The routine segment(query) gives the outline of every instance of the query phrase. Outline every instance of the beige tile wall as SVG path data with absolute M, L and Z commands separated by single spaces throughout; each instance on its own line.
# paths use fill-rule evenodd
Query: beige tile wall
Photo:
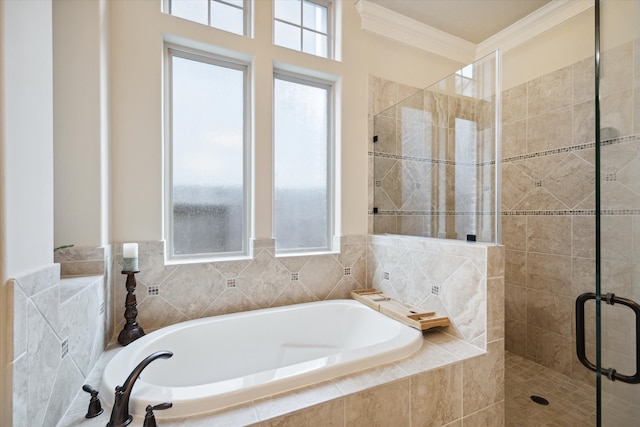
M 581 365 L 575 356 L 575 299 L 581 292 L 593 292 L 595 288 L 595 182 L 593 74 L 593 57 L 505 91 L 503 98 L 502 207 L 502 241 L 506 248 L 505 287 L 506 349 L 579 380 L 593 383 L 593 375 Z M 638 174 L 640 170 L 640 130 L 633 120 L 640 116 L 640 108 L 633 111 L 631 98 L 638 96 L 640 67 L 636 67 L 634 83 L 632 62 L 637 55 L 639 42 L 623 45 L 603 54 L 601 123 L 604 142 L 602 148 L 602 206 L 607 209 L 602 218 L 602 291 L 638 299 L 638 264 L 640 201 Z M 629 314 L 619 307 L 603 307 L 604 361 L 630 373 L 628 336 L 621 332 L 633 329 L 628 323 Z M 588 350 L 593 350 L 593 314 L 591 305 L 587 310 Z M 623 388 L 628 400 L 640 397 Z
M 367 285 L 382 291 L 388 295 L 428 311 L 433 311 L 450 319 L 451 325 L 446 329 L 448 333 L 482 349 L 496 337 L 503 337 L 503 325 L 504 247 L 488 244 L 406 236 L 371 235 L 368 239 Z
M 164 242 L 139 242 L 139 263 L 140 273 L 136 274 L 138 313 L 137 321 L 146 332 L 186 320 L 228 313 L 328 299 L 349 298 L 351 290 L 366 287 L 366 236 L 348 236 L 341 238 L 341 250 L 339 254 L 291 257 L 276 257 L 274 243 L 271 239 L 254 241 L 254 255 L 252 259 L 235 261 L 174 265 L 164 265 Z M 115 333 L 119 332 L 124 324 L 124 305 L 126 294 L 126 276 L 121 274 L 122 245 L 118 243 L 115 247 L 113 283 L 114 298 L 113 302 Z
M 377 214 L 372 217 L 371 232 L 446 238 L 464 240 L 468 234 L 476 234 L 478 240 L 489 241 L 493 240 L 494 222 L 480 213 L 494 212 L 494 133 L 492 129 L 495 108 L 492 102 L 468 97 L 446 95 L 440 92 L 436 85 L 414 94 L 407 98 L 399 98 L 413 90 L 370 76 L 370 142 L 375 136 L 378 141 L 369 145 L 370 175 L 369 209 L 377 208 Z M 474 124 L 468 129 L 459 127 L 457 119 L 463 119 Z M 466 147 L 461 141 L 474 141 L 473 147 Z

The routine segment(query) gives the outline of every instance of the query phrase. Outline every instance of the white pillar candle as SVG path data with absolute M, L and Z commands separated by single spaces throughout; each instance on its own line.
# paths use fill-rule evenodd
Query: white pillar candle
M 138 247 L 137 243 L 124 243 L 123 246 L 123 271 L 127 272 L 138 271 Z
M 138 244 L 136 243 L 124 243 L 123 246 L 123 258 L 137 258 L 138 256 Z

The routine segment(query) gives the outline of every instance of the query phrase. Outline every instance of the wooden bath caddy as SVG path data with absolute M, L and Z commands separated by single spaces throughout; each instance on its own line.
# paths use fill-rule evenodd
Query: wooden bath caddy
M 364 289 L 360 290 L 355 290 L 351 291 L 352 298 L 386 315 L 407 325 L 420 330 L 425 330 L 437 327 L 446 326 L 450 324 L 448 317 L 444 316 L 437 316 L 435 312 L 424 312 L 418 308 L 386 296 L 380 291 L 373 289 Z

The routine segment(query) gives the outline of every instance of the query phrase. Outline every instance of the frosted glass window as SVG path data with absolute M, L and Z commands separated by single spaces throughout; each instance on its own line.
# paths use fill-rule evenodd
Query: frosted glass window
M 330 57 L 330 10 L 332 3 L 326 0 L 274 0 L 274 44 L 322 57 Z
M 168 3 L 168 13 L 175 16 L 241 35 L 248 35 L 248 28 L 250 3 L 249 0 L 166 0 Z
M 332 232 L 331 167 L 330 102 L 332 88 L 329 84 L 303 80 L 280 74 L 276 74 L 274 82 L 274 213 L 276 250 L 280 252 L 300 252 L 329 250 Z
M 171 205 L 168 211 L 171 253 L 173 257 L 245 254 L 247 246 L 246 167 L 246 105 L 247 69 L 245 65 L 230 63 L 214 58 L 169 49 L 170 65 L 170 110 L 167 116 L 171 118 L 169 160 L 169 201 Z

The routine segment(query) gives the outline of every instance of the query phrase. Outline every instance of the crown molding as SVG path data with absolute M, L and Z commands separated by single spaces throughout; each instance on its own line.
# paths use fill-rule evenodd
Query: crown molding
M 524 43 L 552 28 L 593 7 L 593 0 L 554 0 L 508 27 L 477 45 L 473 43 L 427 25 L 366 0 L 356 0 L 356 6 L 361 16 L 363 29 L 426 51 L 467 64 L 485 56 L 498 49 L 503 53 Z
M 357 0 L 356 6 L 361 16 L 363 29 L 406 44 L 435 54 L 467 64 L 474 61 L 476 48 L 475 44 L 402 15 L 366 0 Z
M 554 0 L 528 15 L 482 42 L 478 44 L 476 51 L 476 59 L 483 57 L 498 49 L 503 53 L 532 39 L 550 29 L 590 9 L 594 6 L 593 1 L 589 0 Z

